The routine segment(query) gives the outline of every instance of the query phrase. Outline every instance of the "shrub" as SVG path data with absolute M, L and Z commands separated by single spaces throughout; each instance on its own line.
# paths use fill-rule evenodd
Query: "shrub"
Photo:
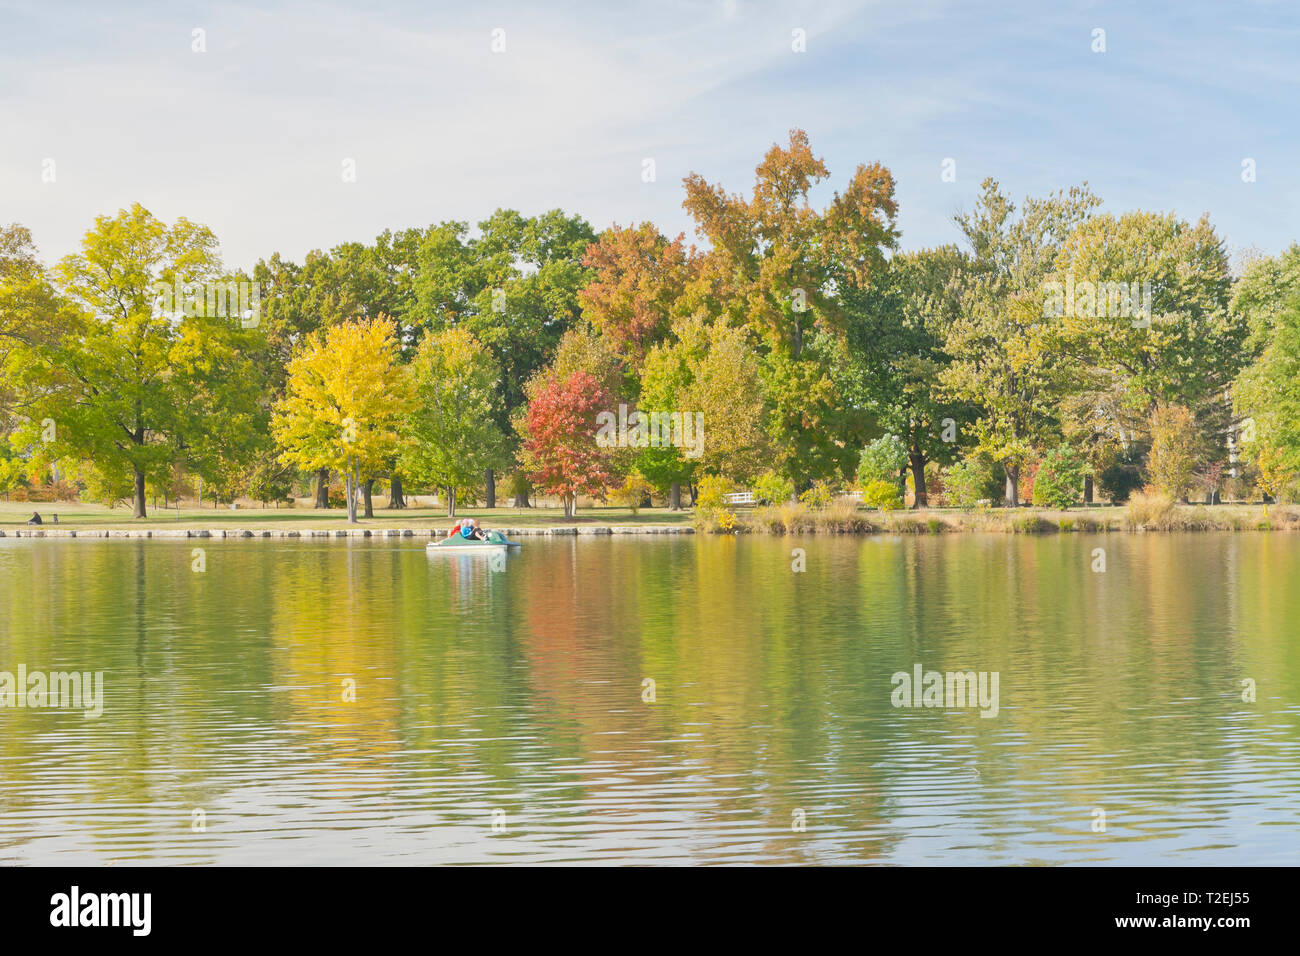
M 622 484 L 611 493 L 611 498 L 629 508 L 634 516 L 638 514 L 641 504 L 645 497 L 652 492 L 653 487 L 639 472 L 633 471 L 626 478 Z
M 900 438 L 891 434 L 886 434 L 871 442 L 861 451 L 856 480 L 863 485 L 878 481 L 897 481 L 908 461 L 906 445 Z
M 755 503 L 766 505 L 779 504 L 793 499 L 795 491 L 793 482 L 774 471 L 767 471 L 758 477 L 753 484 Z
M 699 481 L 697 486 L 696 507 L 701 509 L 722 508 L 724 504 L 723 496 L 736 490 L 736 484 L 729 479 L 721 476 L 711 475 L 705 475 Z
M 1153 489 L 1149 492 L 1136 493 L 1130 496 L 1125 512 L 1124 521 L 1127 530 L 1163 530 L 1168 528 L 1174 511 L 1174 501 L 1168 496 Z
M 1057 526 L 1050 521 L 1038 515 L 1017 515 L 1011 522 L 1012 533 L 1023 534 L 1046 533 L 1058 530 Z
M 697 508 L 692 515 L 692 523 L 697 532 L 706 533 L 715 533 L 725 530 L 730 531 L 734 524 L 725 529 L 723 527 L 723 515 L 730 515 L 733 523 L 736 517 L 724 509 L 714 508 Z
M 774 534 L 797 533 L 812 530 L 815 525 L 813 517 L 801 502 L 788 502 L 781 505 L 761 508 L 755 511 L 752 519 L 755 526 Z
M 1063 510 L 1078 502 L 1081 495 L 1081 487 L 1088 470 L 1087 462 L 1068 444 L 1063 444 L 1051 450 L 1044 456 L 1034 479 L 1032 494 L 1032 500 L 1035 505 Z
M 815 481 L 810 487 L 799 496 L 799 500 L 807 507 L 815 510 L 819 510 L 828 507 L 834 500 L 834 496 L 828 484 L 821 479 Z
M 983 459 L 976 457 L 971 457 L 952 466 L 945 475 L 945 482 L 948 500 L 953 506 L 968 510 L 975 508 L 979 500 L 989 497 L 986 493 L 992 477 L 991 469 Z
M 867 516 L 861 512 L 854 501 L 839 499 L 812 515 L 816 530 L 831 533 L 849 533 L 875 530 L 874 526 Z
M 895 517 L 891 515 L 886 528 L 893 534 L 929 534 L 929 527 L 927 521 L 910 515 Z
M 902 507 L 903 503 L 897 483 L 885 480 L 874 480 L 867 483 L 862 489 L 862 499 L 865 506 L 877 508 L 883 512 L 892 511 Z

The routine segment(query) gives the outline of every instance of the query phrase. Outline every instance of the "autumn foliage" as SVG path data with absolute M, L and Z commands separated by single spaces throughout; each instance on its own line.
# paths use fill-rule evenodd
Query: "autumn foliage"
M 574 514 L 577 494 L 600 494 L 614 479 L 611 451 L 596 444 L 596 414 L 614 404 L 612 399 L 589 372 L 578 370 L 565 377 L 550 374 L 541 381 L 527 410 L 523 458 L 524 467 L 531 481 L 541 489 L 563 499 L 566 518 Z

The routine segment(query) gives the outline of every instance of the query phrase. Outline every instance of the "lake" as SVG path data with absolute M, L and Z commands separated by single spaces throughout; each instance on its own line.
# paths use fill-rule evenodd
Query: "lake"
M 484 556 L 427 556 L 421 540 L 0 540 L 0 672 L 103 672 L 102 715 L 69 706 L 0 706 L 0 863 L 80 864 L 185 863 L 257 864 L 522 863 L 1295 864 L 1300 842 L 1300 539 L 1285 533 L 1158 535 L 530 538 L 497 569 Z M 947 674 L 970 674 L 996 693 L 996 707 L 946 697 Z M 921 690 L 932 670 L 946 681 L 926 707 Z

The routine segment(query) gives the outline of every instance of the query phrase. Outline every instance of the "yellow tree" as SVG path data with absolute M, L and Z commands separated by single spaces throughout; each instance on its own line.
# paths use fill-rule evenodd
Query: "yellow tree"
M 405 368 L 398 363 L 399 344 L 394 323 L 385 317 L 336 325 L 309 337 L 288 365 L 286 393 L 277 405 L 272 425 L 274 436 L 282 449 L 281 460 L 307 470 L 328 468 L 345 474 L 348 522 L 356 523 L 358 489 L 361 478 L 383 467 L 384 461 L 399 451 L 401 425 L 408 411 L 409 387 Z

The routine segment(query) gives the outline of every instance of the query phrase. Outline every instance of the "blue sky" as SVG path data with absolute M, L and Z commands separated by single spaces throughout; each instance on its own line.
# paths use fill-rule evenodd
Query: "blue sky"
M 957 240 L 952 214 L 969 207 L 984 176 L 994 176 L 1017 199 L 1088 181 L 1112 212 L 1140 208 L 1209 215 L 1230 248 L 1276 252 L 1300 237 L 1300 4 L 1283 2 L 1203 3 L 763 2 L 757 0 L 633 3 L 70 3 L 0 2 L 0 221 L 29 225 L 47 261 L 71 251 L 94 217 L 138 200 L 167 221 L 183 215 L 213 227 L 229 265 L 246 267 L 275 250 L 298 260 L 307 250 L 446 219 L 480 220 L 500 205 L 531 213 L 557 207 L 586 216 L 596 227 L 650 219 L 667 233 L 694 232 L 682 206 L 681 177 L 693 170 L 733 191 L 748 190 L 762 152 L 798 125 L 832 171 L 823 196 L 842 186 L 858 163 L 879 160 L 895 173 L 904 249 Z M 956 161 L 956 182 L 940 180 L 945 157 Z M 792 50 L 793 30 L 806 31 L 806 53 Z M 1256 182 L 1241 181 L 1245 158 L 1256 163 Z M 206 53 L 192 52 L 195 29 L 205 30 Z M 356 182 L 342 181 L 345 159 L 355 160 Z M 505 52 L 492 52 L 494 29 L 504 30 Z M 1105 30 L 1105 53 L 1093 52 L 1095 29 Z M 642 182 L 646 158 L 655 161 L 655 182 Z M 52 158 L 54 182 L 41 179 Z

